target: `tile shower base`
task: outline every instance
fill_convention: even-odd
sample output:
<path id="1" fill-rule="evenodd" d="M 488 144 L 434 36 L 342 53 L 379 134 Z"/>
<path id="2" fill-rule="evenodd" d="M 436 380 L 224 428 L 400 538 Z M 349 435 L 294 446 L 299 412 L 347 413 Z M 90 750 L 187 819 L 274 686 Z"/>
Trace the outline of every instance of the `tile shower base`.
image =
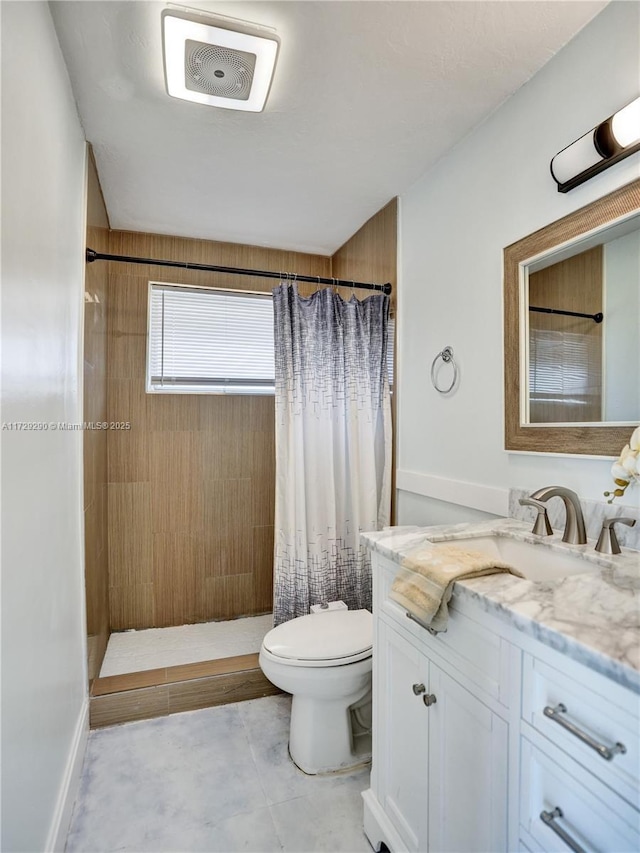
<path id="1" fill-rule="evenodd" d="M 264 636 L 272 626 L 272 615 L 267 615 L 229 621 L 118 633 L 111 636 L 100 676 L 93 681 L 90 700 L 90 726 L 94 728 L 272 695 L 281 692 L 265 678 L 258 664 L 258 652 Z"/>
<path id="2" fill-rule="evenodd" d="M 272 613 L 267 615 L 248 617 L 228 621 L 193 624 L 173 627 L 126 631 L 111 634 L 100 673 L 100 678 L 167 667 L 258 653 L 264 636 L 273 626 Z"/>

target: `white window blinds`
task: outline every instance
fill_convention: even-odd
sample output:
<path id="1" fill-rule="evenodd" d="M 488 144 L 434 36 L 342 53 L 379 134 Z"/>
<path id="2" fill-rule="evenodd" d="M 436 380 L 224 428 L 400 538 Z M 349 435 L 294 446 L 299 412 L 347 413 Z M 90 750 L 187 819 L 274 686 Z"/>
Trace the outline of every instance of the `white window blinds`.
<path id="1" fill-rule="evenodd" d="M 394 352 L 395 330 L 395 318 L 389 317 L 388 324 L 388 337 L 386 359 L 389 387 L 393 392 L 394 384 Z"/>
<path id="2" fill-rule="evenodd" d="M 530 421 L 534 423 L 546 422 L 587 421 L 596 419 L 591 413 L 592 409 L 599 411 L 601 393 L 599 364 L 600 358 L 599 341 L 585 334 L 548 329 L 530 328 L 529 379 Z"/>
<path id="3" fill-rule="evenodd" d="M 273 394 L 275 382 L 273 323 L 273 302 L 271 294 L 256 294 L 151 283 L 149 293 L 149 321 L 147 353 L 147 390 L 151 392 L 184 393 Z M 390 317 L 388 329 L 388 346 L 386 360 L 390 386 L 393 387 L 395 322 Z"/>
<path id="4" fill-rule="evenodd" d="M 273 303 L 271 294 L 252 294 L 203 288 L 150 284 L 147 390 L 163 392 L 247 394 L 274 394 L 274 379 Z"/>

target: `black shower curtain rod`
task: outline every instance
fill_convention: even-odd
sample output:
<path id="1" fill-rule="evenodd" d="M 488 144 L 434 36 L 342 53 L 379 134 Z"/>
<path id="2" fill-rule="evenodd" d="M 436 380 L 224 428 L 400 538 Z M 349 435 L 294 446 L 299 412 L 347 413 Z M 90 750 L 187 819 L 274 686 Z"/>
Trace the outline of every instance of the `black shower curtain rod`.
<path id="1" fill-rule="evenodd" d="M 199 264 L 187 262 L 152 259 L 101 253 L 87 247 L 86 252 L 86 262 L 90 263 L 99 260 L 173 267 L 199 271 L 218 272 L 268 278 L 274 278 L 294 282 L 298 281 L 352 288 L 356 288 L 380 291 L 385 294 L 391 294 L 393 286 L 389 283 L 382 284 L 366 283 L 317 276 L 301 275 L 295 273 L 236 268 L 232 267 Z"/>
<path id="2" fill-rule="evenodd" d="M 590 319 L 599 324 L 603 321 L 603 313 L 600 312 L 593 314 L 584 313 L 550 308 L 529 306 L 529 311 L 544 313 L 563 315 Z"/>

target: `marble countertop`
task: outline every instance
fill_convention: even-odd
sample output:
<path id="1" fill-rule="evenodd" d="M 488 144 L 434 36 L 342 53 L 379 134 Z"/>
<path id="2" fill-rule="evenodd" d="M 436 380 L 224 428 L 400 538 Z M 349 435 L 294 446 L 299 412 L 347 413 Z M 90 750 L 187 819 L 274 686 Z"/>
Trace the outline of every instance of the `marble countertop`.
<path id="1" fill-rule="evenodd" d="M 486 612 L 512 624 L 518 629 L 640 694 L 640 552 L 624 549 L 621 555 L 606 556 L 594 551 L 594 540 L 582 546 L 564 544 L 559 533 L 543 539 L 531 534 L 531 525 L 512 518 L 487 522 L 426 527 L 398 527 L 362 534 L 362 541 L 374 551 L 400 564 L 403 558 L 425 541 L 442 542 L 496 533 L 564 553 L 581 554 L 585 559 L 598 565 L 598 570 L 551 581 L 533 582 L 505 574 L 498 574 L 455 583 L 453 596 L 472 600 Z"/>

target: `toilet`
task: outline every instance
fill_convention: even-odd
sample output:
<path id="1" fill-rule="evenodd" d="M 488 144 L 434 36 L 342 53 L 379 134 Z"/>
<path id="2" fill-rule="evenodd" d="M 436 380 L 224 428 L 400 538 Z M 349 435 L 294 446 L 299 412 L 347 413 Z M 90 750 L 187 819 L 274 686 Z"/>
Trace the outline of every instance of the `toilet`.
<path id="1" fill-rule="evenodd" d="M 365 610 L 338 610 L 319 614 L 310 614 L 293 619 L 274 628 L 265 635 L 258 660 L 265 676 L 276 686 L 292 695 L 289 746 L 290 755 L 295 764 L 307 774 L 316 774 L 340 770 L 366 763 L 370 758 L 370 735 L 373 626 L 371 613 Z"/>

